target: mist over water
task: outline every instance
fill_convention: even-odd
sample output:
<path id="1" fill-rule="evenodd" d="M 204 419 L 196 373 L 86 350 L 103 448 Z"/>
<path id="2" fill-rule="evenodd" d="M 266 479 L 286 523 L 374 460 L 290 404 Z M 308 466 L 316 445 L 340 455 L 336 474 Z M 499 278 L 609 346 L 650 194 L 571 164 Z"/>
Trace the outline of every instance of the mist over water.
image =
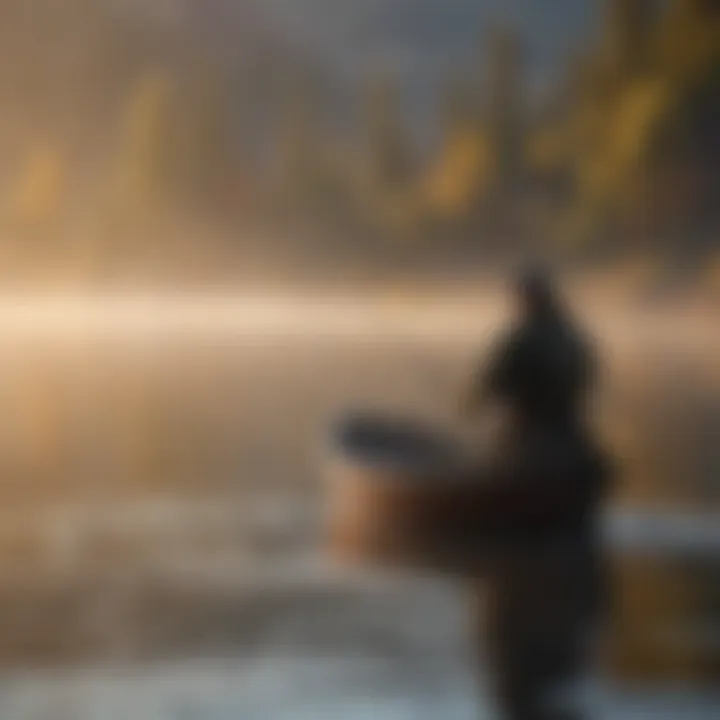
<path id="1" fill-rule="evenodd" d="M 424 578 L 380 578 L 339 572 L 327 563 L 322 540 L 324 489 L 322 441 L 330 420 L 349 408 L 384 409 L 453 424 L 458 397 L 509 308 L 500 292 L 471 293 L 457 287 L 440 294 L 392 290 L 236 291 L 6 295 L 0 299 L 0 393 L 5 411 L 0 427 L 0 492 L 1 662 L 8 670 L 8 719 L 22 718 L 23 703 L 66 707 L 79 718 L 103 718 L 98 692 L 111 704 L 124 692 L 147 718 L 181 718 L 183 702 L 201 718 L 250 713 L 254 703 L 263 717 L 284 718 L 296 702 L 319 718 L 339 706 L 398 719 L 417 710 L 419 701 L 461 720 L 475 713 L 467 636 L 467 600 L 461 587 Z M 717 427 L 720 387 L 712 309 L 645 308 L 589 295 L 579 298 L 579 314 L 588 321 L 606 359 L 606 391 L 598 419 L 627 465 L 618 502 L 708 511 L 717 504 L 715 442 L 700 427 Z M 681 581 L 687 597 L 673 606 L 645 612 L 647 639 L 690 616 L 707 625 L 717 582 L 711 565 L 692 572 L 667 562 L 658 568 L 640 563 L 624 569 L 618 626 L 638 621 L 632 610 L 638 582 L 654 583 L 659 593 Z M 666 648 L 667 667 L 684 665 L 688 674 L 707 674 L 701 662 Z M 81 669 L 99 661 L 128 670 L 91 672 Z M 264 692 L 281 676 L 290 683 L 286 694 Z M 25 675 L 26 668 L 54 668 L 51 673 Z M 300 686 L 307 681 L 314 689 L 312 698 Z"/>
<path id="2" fill-rule="evenodd" d="M 490 714 L 490 687 L 475 684 L 467 587 L 429 577 L 339 567 L 327 557 L 327 431 L 338 416 L 355 409 L 425 419 L 475 438 L 457 416 L 461 397 L 512 309 L 501 275 L 526 255 L 561 269 L 573 309 L 597 342 L 604 363 L 592 419 L 619 462 L 608 535 L 615 582 L 604 700 L 593 699 L 599 720 L 715 720 L 720 700 L 709 692 L 671 693 L 673 683 L 716 686 L 720 668 L 720 582 L 716 521 L 720 506 L 719 176 L 718 3 L 705 1 L 555 0 L 25 0 L 0 7 L 0 720 L 327 720 L 464 720 Z M 653 685 L 652 693 L 623 693 L 617 681 Z"/>

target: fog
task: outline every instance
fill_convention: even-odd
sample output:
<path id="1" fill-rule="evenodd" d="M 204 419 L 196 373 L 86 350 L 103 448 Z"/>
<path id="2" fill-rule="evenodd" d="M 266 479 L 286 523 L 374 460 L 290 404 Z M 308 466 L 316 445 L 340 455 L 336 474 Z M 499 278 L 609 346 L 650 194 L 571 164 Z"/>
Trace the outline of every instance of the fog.
<path id="1" fill-rule="evenodd" d="M 3 417 L 0 427 L 3 513 L 0 548 L 2 632 L 8 718 L 42 717 L 61 708 L 75 718 L 106 718 L 130 708 L 148 718 L 267 717 L 325 717 L 341 706 L 364 716 L 406 717 L 421 705 L 429 717 L 470 717 L 474 711 L 466 589 L 453 582 L 341 570 L 330 561 L 323 541 L 325 482 L 322 441 L 332 420 L 350 408 L 386 410 L 454 425 L 458 399 L 509 308 L 503 295 L 452 289 L 436 294 L 392 290 L 348 293 L 316 288 L 314 292 L 235 292 L 5 296 L 0 303 Z M 620 508 L 698 513 L 697 538 L 710 531 L 698 553 L 681 560 L 661 550 L 662 537 L 636 560 L 618 555 L 613 677 L 673 686 L 672 678 L 711 679 L 717 650 L 686 640 L 691 636 L 712 637 L 716 623 L 717 566 L 712 551 L 712 510 L 717 504 L 718 341 L 712 307 L 648 307 L 586 292 L 577 296 L 577 311 L 592 329 L 605 359 L 604 385 L 597 416 L 602 432 L 622 460 L 623 472 L 614 503 Z M 615 719 L 653 702 L 616 689 L 603 695 Z M 695 703 L 700 714 L 714 711 L 709 697 L 656 700 L 672 718 Z M 639 615 L 636 602 L 655 587 Z M 274 690 L 281 676 L 288 685 L 283 696 Z"/>
<path id="2" fill-rule="evenodd" d="M 717 0 L 557 0 L 549 4 L 523 0 L 28 0 L 0 3 L 0 609 L 0 716 L 5 720 L 146 720 L 461 719 L 492 714 L 490 688 L 474 682 L 469 589 L 458 580 L 337 567 L 327 549 L 327 431 L 341 413 L 359 409 L 429 420 L 466 437 L 457 406 L 511 308 L 505 283 L 510 269 L 532 261 L 558 272 L 575 312 L 596 341 L 604 362 L 592 419 L 620 467 L 606 528 L 613 569 L 613 613 L 590 704 L 600 718 L 703 719 L 720 715 L 720 701 L 701 688 L 718 686 L 720 583 L 716 521 L 720 500 L 720 335 L 717 331 L 720 269 L 719 19 Z"/>

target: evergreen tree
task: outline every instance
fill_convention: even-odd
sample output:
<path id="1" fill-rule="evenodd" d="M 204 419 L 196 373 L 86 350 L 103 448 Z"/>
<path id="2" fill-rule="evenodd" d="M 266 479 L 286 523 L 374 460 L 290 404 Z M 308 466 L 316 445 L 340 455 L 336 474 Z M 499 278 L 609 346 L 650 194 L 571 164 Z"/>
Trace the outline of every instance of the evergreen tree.
<path id="1" fill-rule="evenodd" d="M 178 190 L 183 198 L 202 207 L 216 207 L 225 196 L 227 187 L 233 177 L 238 159 L 233 134 L 233 111 L 230 103 L 231 89 L 219 72 L 209 69 L 185 77 L 174 121 L 177 126 L 176 171 Z"/>
<path id="2" fill-rule="evenodd" d="M 520 205 L 524 170 L 523 152 L 525 129 L 523 87 L 523 59 L 521 43 L 516 33 L 506 27 L 495 27 L 488 38 L 488 79 L 487 83 L 486 130 L 493 156 L 489 194 L 485 198 L 485 217 L 490 226 L 503 237 L 499 238 L 504 244 L 511 236 L 517 241 L 522 233 Z"/>
<path id="3" fill-rule="evenodd" d="M 367 148 L 370 180 L 376 187 L 379 192 L 392 192 L 402 187 L 410 178 L 413 166 L 413 154 L 410 143 L 408 129 L 405 125 L 398 88 L 391 78 L 383 74 L 378 74 L 371 81 L 366 98 L 365 118 L 367 125 Z"/>
<path id="4" fill-rule="evenodd" d="M 321 152 L 320 129 L 317 114 L 317 100 L 313 96 L 309 82 L 304 78 L 295 80 L 286 87 L 279 118 L 275 151 L 275 166 L 274 171 L 276 188 L 291 205 L 303 205 L 308 207 L 317 189 L 321 160 Z"/>
<path id="5" fill-rule="evenodd" d="M 622 77 L 633 75 L 647 69 L 649 60 L 649 53 L 653 30 L 656 25 L 659 14 L 659 3 L 655 0 L 606 0 L 604 43 L 605 60 L 609 71 Z"/>
<path id="6" fill-rule="evenodd" d="M 11 182 L 6 202 L 6 210 L 12 226 L 16 231 L 36 237 L 43 236 L 47 237 L 60 231 L 58 225 L 67 197 L 67 176 L 65 160 L 61 152 L 49 143 L 38 143 L 25 154 L 15 177 Z"/>
<path id="7" fill-rule="evenodd" d="M 123 109 L 117 158 L 115 199 L 121 213 L 127 213 L 136 218 L 146 217 L 157 211 L 167 198 L 168 192 L 174 180 L 177 158 L 175 142 L 176 136 L 173 113 L 173 87 L 167 73 L 153 72 L 142 77 L 132 89 Z"/>

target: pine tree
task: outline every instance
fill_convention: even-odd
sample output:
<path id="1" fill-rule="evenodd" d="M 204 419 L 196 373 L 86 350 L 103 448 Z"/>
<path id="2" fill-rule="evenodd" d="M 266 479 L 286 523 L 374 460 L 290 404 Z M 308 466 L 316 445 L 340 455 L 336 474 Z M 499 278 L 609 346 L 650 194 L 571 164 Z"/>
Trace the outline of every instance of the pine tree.
<path id="1" fill-rule="evenodd" d="M 485 220 L 493 230 L 503 236 L 500 240 L 504 243 L 511 237 L 518 239 L 522 235 L 520 206 L 523 177 L 525 171 L 523 152 L 525 129 L 523 90 L 523 55 L 520 40 L 515 32 L 505 27 L 495 27 L 488 38 L 488 70 L 485 127 L 493 156 L 490 174 L 490 188 L 484 200 Z"/>
<path id="2" fill-rule="evenodd" d="M 286 86 L 276 136 L 274 173 L 276 189 L 290 205 L 308 207 L 317 189 L 322 158 L 319 121 L 317 115 L 317 101 L 313 94 L 309 83 L 304 79 L 296 80 Z"/>
<path id="3" fill-rule="evenodd" d="M 11 183 L 6 203 L 6 209 L 14 229 L 33 235 L 48 234 L 58 231 L 57 225 L 66 199 L 67 188 L 66 167 L 62 153 L 51 144 L 39 143 L 29 149 L 21 163 L 17 175 Z"/>
<path id="4" fill-rule="evenodd" d="M 185 78 L 173 123 L 176 127 L 175 168 L 175 183 L 181 200 L 207 207 L 216 206 L 226 194 L 227 186 L 231 183 L 237 159 L 232 126 L 233 114 L 229 103 L 230 91 L 219 72 L 206 71 L 197 73 Z"/>
<path id="5" fill-rule="evenodd" d="M 174 179 L 177 159 L 175 142 L 176 136 L 173 113 L 173 88 L 169 76 L 163 72 L 152 72 L 141 78 L 131 90 L 122 113 L 115 181 L 115 201 L 119 206 L 121 212 L 140 218 L 153 214 L 165 200 Z"/>
<path id="6" fill-rule="evenodd" d="M 370 179 L 380 192 L 393 192 L 407 182 L 411 174 L 413 163 L 413 155 L 409 140 L 409 131 L 405 124 L 398 89 L 392 79 L 386 75 L 380 74 L 374 77 L 370 83 L 366 98 L 367 146 Z"/>
<path id="7" fill-rule="evenodd" d="M 604 49 L 606 65 L 611 72 L 622 77 L 636 74 L 646 69 L 649 61 L 649 52 L 652 33 L 660 13 L 660 6 L 657 0 L 607 0 L 605 16 Z"/>

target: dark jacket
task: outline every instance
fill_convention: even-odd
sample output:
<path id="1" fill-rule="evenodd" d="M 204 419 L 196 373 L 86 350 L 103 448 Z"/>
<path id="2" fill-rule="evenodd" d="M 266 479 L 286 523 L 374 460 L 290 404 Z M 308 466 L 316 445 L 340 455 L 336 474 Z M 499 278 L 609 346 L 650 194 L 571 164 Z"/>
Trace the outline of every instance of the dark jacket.
<path id="1" fill-rule="evenodd" d="M 489 363 L 476 378 L 473 390 L 474 402 L 490 399 L 502 402 L 510 410 L 510 420 L 497 455 L 498 465 L 495 471 L 511 475 L 515 485 L 522 485 L 545 506 L 558 498 L 563 501 L 559 509 L 571 516 L 594 511 L 604 493 L 608 472 L 607 463 L 590 432 L 586 418 L 588 397 L 597 377 L 597 361 L 591 344 L 569 319 L 556 310 L 529 319 L 511 330 L 491 354 Z"/>
<path id="2" fill-rule="evenodd" d="M 604 603 L 604 577 L 598 531 L 601 505 L 607 490 L 610 468 L 586 422 L 586 403 L 597 376 L 597 362 L 591 344 L 568 318 L 555 311 L 525 321 L 510 331 L 491 355 L 490 361 L 476 379 L 473 394 L 477 400 L 496 399 L 508 406 L 511 417 L 491 469 L 498 481 L 498 516 L 505 516 L 508 508 L 512 531 L 523 544 L 529 539 L 528 547 L 555 546 L 573 551 L 576 581 L 586 594 L 586 601 L 596 612 Z"/>
<path id="3" fill-rule="evenodd" d="M 480 378 L 480 392 L 485 396 L 506 402 L 513 410 L 515 430 L 542 426 L 559 429 L 579 426 L 583 422 L 584 403 L 596 377 L 596 364 L 594 355 L 588 342 L 572 324 L 558 313 L 553 312 L 527 320 L 512 330 L 493 353 L 489 366 Z"/>

